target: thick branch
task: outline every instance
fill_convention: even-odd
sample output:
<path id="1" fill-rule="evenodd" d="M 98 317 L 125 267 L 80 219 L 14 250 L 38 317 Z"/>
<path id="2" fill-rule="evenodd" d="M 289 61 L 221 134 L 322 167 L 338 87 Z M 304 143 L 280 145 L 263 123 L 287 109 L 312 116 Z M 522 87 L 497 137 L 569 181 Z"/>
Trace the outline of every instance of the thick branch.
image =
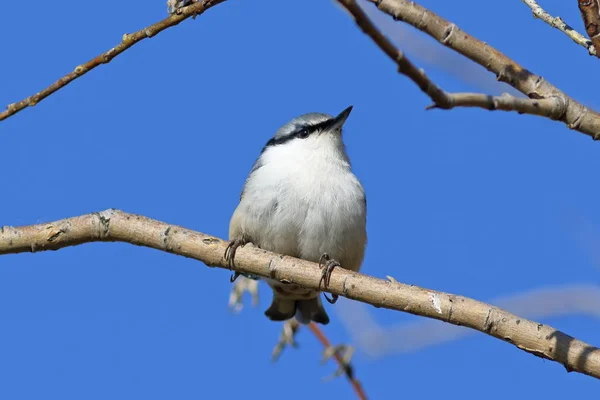
<path id="1" fill-rule="evenodd" d="M 559 362 L 569 371 L 574 371 L 600 378 L 600 350 L 551 327 L 521 318 L 508 312 L 484 303 L 464 297 L 399 283 L 392 279 L 384 280 L 341 269 L 334 270 L 327 292 L 381 307 L 427 317 L 474 329 L 512 344 L 520 349 L 540 357 Z M 99 212 L 43 224 L 20 227 L 0 227 L 0 254 L 55 250 L 84 243 L 118 241 L 152 248 L 199 260 L 212 267 L 227 268 L 228 264 L 223 257 L 228 242 L 211 236 L 137 215 L 125 213 L 117 210 Z M 321 271 L 318 264 L 248 246 L 236 252 L 236 267 L 237 271 L 297 284 L 309 288 L 320 289 Z"/>
<path id="2" fill-rule="evenodd" d="M 587 33 L 591 40 L 595 48 L 600 49 L 600 0 L 578 0 L 578 4 Z"/>
<path id="3" fill-rule="evenodd" d="M 553 119 L 558 119 L 565 111 L 567 105 L 558 98 L 551 98 L 538 100 L 517 98 L 506 93 L 501 96 L 494 96 L 477 93 L 450 93 L 443 90 L 439 87 L 425 74 L 423 70 L 418 68 L 377 29 L 355 0 L 338 0 L 353 16 L 357 24 L 398 66 L 398 72 L 408 77 L 419 86 L 419 88 L 433 100 L 433 105 L 427 107 L 427 109 L 439 108 L 444 109 L 451 109 L 457 107 L 474 107 L 492 110 L 514 111 L 525 114 L 529 114 L 547 117 Z"/>
<path id="4" fill-rule="evenodd" d="M 224 0 L 203 0 L 186 7 L 176 10 L 176 12 L 167 18 L 131 34 L 124 34 L 121 43 L 83 64 L 76 67 L 73 71 L 62 77 L 46 88 L 23 100 L 8 105 L 6 110 L 0 113 L 0 121 L 9 117 L 28 107 L 34 106 L 42 100 L 93 69 L 102 64 L 108 63 L 114 58 L 137 43 L 145 39 L 153 36 L 170 27 L 177 25 L 184 20 L 190 17 L 195 17 L 213 6 L 226 1 Z"/>
<path id="5" fill-rule="evenodd" d="M 577 44 L 587 49 L 591 55 L 598 56 L 596 49 L 597 47 L 587 38 L 568 25 L 559 17 L 553 17 L 547 12 L 534 0 L 522 0 L 532 11 L 535 18 L 538 18 L 567 35 L 569 37 Z"/>
<path id="6" fill-rule="evenodd" d="M 396 19 L 405 22 L 426 33 L 448 47 L 495 73 L 499 80 L 507 83 L 532 99 L 547 99 L 558 98 L 560 102 L 565 104 L 565 112 L 555 119 L 562 121 L 570 128 L 586 134 L 596 140 L 600 140 L 600 114 L 587 108 L 541 77 L 534 74 L 489 45 L 463 31 L 454 24 L 442 18 L 431 11 L 411 1 L 405 0 L 369 0 L 381 10 Z"/>

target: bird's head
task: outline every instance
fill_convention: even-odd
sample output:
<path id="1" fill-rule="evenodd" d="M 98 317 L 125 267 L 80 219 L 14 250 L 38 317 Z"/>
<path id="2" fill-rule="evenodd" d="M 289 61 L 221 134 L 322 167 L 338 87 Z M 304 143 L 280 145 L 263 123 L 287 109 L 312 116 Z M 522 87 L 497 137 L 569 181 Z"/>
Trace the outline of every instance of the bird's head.
<path id="1" fill-rule="evenodd" d="M 349 115 L 352 110 L 352 106 L 350 106 L 336 116 L 320 113 L 308 113 L 295 118 L 279 128 L 273 137 L 267 143 L 263 151 L 267 150 L 281 152 L 302 152 L 318 150 L 326 150 L 330 149 L 341 153 L 345 156 L 344 146 L 342 140 L 342 128 Z"/>

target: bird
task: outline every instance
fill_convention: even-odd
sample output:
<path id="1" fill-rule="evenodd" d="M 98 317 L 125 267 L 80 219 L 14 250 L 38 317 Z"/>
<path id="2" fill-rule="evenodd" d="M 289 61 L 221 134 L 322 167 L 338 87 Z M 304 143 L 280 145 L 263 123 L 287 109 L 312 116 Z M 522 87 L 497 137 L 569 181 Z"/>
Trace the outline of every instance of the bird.
<path id="1" fill-rule="evenodd" d="M 357 272 L 361 268 L 367 244 L 366 220 L 367 202 L 364 188 L 353 172 L 342 136 L 342 128 L 354 107 L 350 106 L 336 116 L 316 112 L 300 115 L 279 128 L 271 139 L 265 145 L 252 167 L 243 187 L 239 202 L 230 220 L 229 231 L 229 243 L 223 256 L 233 270 L 236 249 L 249 243 L 261 249 L 318 263 L 322 270 L 322 281 L 326 289 L 334 267 L 338 267 Z M 314 322 L 326 325 L 330 320 L 321 300 L 319 291 L 308 289 L 292 283 L 285 283 L 269 278 L 263 278 L 273 290 L 273 300 L 265 314 L 271 321 L 284 321 L 294 317 L 302 324 Z M 333 304 L 339 296 L 333 294 L 331 298 L 324 294 L 327 301 Z M 237 272 L 231 278 L 232 282 L 241 274 Z"/>

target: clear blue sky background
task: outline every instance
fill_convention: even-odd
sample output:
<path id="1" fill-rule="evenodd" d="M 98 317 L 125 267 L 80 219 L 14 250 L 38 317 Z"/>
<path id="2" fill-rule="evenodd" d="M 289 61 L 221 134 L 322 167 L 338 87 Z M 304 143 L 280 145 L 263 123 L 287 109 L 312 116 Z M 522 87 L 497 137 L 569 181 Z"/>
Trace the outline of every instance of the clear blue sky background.
<path id="1" fill-rule="evenodd" d="M 413 83 L 395 73 L 395 67 L 332 1 L 230 1 L 140 44 L 37 105 L 0 124 L 3 173 L 0 201 L 0 225 L 27 225 L 114 207 L 224 237 L 244 180 L 261 147 L 281 124 L 301 113 L 316 111 L 334 114 L 353 104 L 344 137 L 356 172 L 367 190 L 369 247 L 362 272 L 378 276 L 391 275 L 405 282 L 485 300 L 538 287 L 572 283 L 596 283 L 600 271 L 580 235 L 583 223 L 598 226 L 598 144 L 556 122 L 530 116 L 480 110 L 424 111 L 429 102 Z M 321 383 L 335 365 L 319 366 L 321 347 L 306 330 L 299 335 L 301 350 L 286 352 L 278 364 L 268 360 L 281 328 L 262 315 L 271 298 L 266 286 L 261 286 L 261 305 L 234 315 L 228 311 L 229 272 L 207 268 L 199 262 L 127 244 L 90 244 L 56 252 L 0 256 L 0 399 L 162 399 L 239 398 L 253 394 L 269 399 L 354 398 L 344 379 Z M 359 351 L 354 360 L 357 374 L 372 399 L 452 397 L 502 399 L 509 393 L 518 398 L 579 398 L 597 393 L 598 383 L 590 377 L 566 373 L 562 366 L 533 356 L 479 333 L 456 342 L 374 360 Z M 1 2 L 0 103 L 5 105 L 30 95 L 94 56 L 118 43 L 123 35 L 166 17 L 164 0 L 107 1 L 101 2 Z M 519 0 L 486 6 L 479 1 L 445 2 L 430 0 L 421 2 L 502 51 L 590 106 L 600 107 L 596 95 L 599 62 L 555 30 L 536 20 Z M 583 340 L 600 345 L 600 321 L 585 315 L 542 320 Z M 436 65 L 420 64 L 446 90 L 478 90 Z M 544 1 L 548 9 L 583 31 L 575 2 Z M 325 330 L 336 344 L 351 338 L 336 317 L 335 306 L 328 306 L 333 321 Z M 372 314 L 383 327 L 417 318 L 399 313 L 372 309 Z"/>

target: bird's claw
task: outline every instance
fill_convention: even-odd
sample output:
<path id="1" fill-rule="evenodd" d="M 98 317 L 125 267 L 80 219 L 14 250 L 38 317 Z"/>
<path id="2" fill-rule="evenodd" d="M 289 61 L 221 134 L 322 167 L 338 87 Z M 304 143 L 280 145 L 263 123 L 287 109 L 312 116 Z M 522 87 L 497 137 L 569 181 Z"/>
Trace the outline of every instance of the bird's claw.
<path id="1" fill-rule="evenodd" d="M 340 297 L 336 294 L 332 294 L 332 295 L 331 299 L 326 293 L 323 293 L 325 299 L 331 304 L 335 304 L 339 298 Z"/>
<path id="2" fill-rule="evenodd" d="M 229 242 L 224 254 L 224 258 L 228 263 L 229 269 L 232 270 L 236 266 L 234 261 L 236 252 L 239 247 L 243 247 L 246 243 L 243 239 L 234 239 Z M 232 283 L 241 275 L 237 270 L 230 278 L 230 282 Z"/>
<path id="3" fill-rule="evenodd" d="M 232 283 L 236 281 L 237 279 L 241 274 L 240 272 L 236 271 L 235 271 L 233 275 L 230 278 L 230 283 Z"/>
<path id="4" fill-rule="evenodd" d="M 328 253 L 323 253 L 319 261 L 319 266 L 322 270 L 321 280 L 319 281 L 319 287 L 322 281 L 325 289 L 329 286 L 331 275 L 335 267 L 341 267 L 341 264 L 336 260 L 331 258 Z M 328 297 L 326 293 L 323 294 L 326 300 L 331 304 L 335 304 L 340 296 L 332 293 L 332 298 Z"/>

